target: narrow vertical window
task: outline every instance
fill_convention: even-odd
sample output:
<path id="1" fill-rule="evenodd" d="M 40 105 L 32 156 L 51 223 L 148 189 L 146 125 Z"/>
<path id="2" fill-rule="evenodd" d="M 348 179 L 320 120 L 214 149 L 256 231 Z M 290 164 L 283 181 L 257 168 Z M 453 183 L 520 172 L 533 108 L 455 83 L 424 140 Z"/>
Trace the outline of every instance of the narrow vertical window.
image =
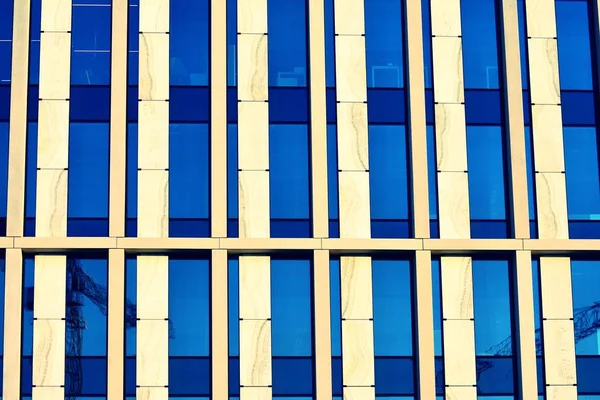
<path id="1" fill-rule="evenodd" d="M 137 301 L 137 257 L 126 257 L 125 272 L 125 297 L 126 305 L 125 338 L 125 354 L 124 383 L 125 395 L 135 397 L 136 393 L 136 338 L 137 334 L 136 327 L 137 315 L 136 311 Z"/>
<path id="2" fill-rule="evenodd" d="M 227 233 L 228 237 L 238 237 L 239 233 L 238 200 L 238 145 L 237 124 L 233 124 L 229 123 L 227 127 L 227 217 L 228 221 L 227 226 Z"/>
<path id="3" fill-rule="evenodd" d="M 329 237 L 335 238 L 339 237 L 339 214 L 338 179 L 337 141 L 336 124 L 327 124 L 327 157 L 328 169 L 327 173 L 328 181 L 328 206 L 329 228 Z"/>
<path id="4" fill-rule="evenodd" d="M 34 317 L 33 313 L 34 285 L 34 275 L 35 265 L 33 256 L 26 256 L 23 260 L 23 287 L 22 305 L 23 311 L 22 316 L 22 338 L 21 361 L 21 394 L 22 398 L 31 397 L 33 376 L 33 327 Z"/>

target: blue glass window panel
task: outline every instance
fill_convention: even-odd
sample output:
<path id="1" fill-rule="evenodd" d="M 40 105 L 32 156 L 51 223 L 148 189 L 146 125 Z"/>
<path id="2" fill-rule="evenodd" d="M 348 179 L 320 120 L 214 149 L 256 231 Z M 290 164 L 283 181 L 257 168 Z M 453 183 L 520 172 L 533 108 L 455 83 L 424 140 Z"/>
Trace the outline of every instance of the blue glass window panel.
<path id="1" fill-rule="evenodd" d="M 271 259 L 271 283 L 272 353 L 273 357 L 282 356 L 310 356 L 312 352 L 311 293 L 311 264 L 309 260 L 297 260 Z"/>
<path id="2" fill-rule="evenodd" d="M 232 124 L 228 124 L 227 129 L 227 199 L 227 215 L 230 222 L 237 220 L 238 216 L 238 146 L 237 125 Z M 228 228 L 228 237 L 237 237 L 237 233 Z"/>
<path id="3" fill-rule="evenodd" d="M 169 110 L 170 114 L 170 122 L 208 122 L 210 109 L 210 93 L 207 87 L 172 86 L 170 89 Z"/>
<path id="4" fill-rule="evenodd" d="M 128 51 L 128 62 L 127 66 L 128 78 L 128 85 L 138 85 L 139 75 L 139 54 L 136 50 L 136 52 Z M 137 113 L 137 102 L 135 105 Z M 137 99 L 137 94 L 136 97 Z"/>
<path id="5" fill-rule="evenodd" d="M 574 321 L 577 331 L 581 332 L 576 343 L 576 355 L 600 355 L 600 331 L 598 328 L 586 330 L 590 323 L 590 317 L 595 323 L 596 311 L 600 305 L 600 262 L 591 260 L 572 260 L 571 265 Z"/>
<path id="6" fill-rule="evenodd" d="M 372 220 L 383 219 L 408 220 L 409 216 L 407 146 L 406 131 L 404 126 L 391 126 L 369 125 L 369 154 L 371 210 L 371 216 Z"/>
<path id="7" fill-rule="evenodd" d="M 336 395 L 341 396 L 343 391 L 342 374 L 342 367 L 343 369 L 341 357 L 334 357 L 332 360 L 332 392 L 334 396 Z"/>
<path id="8" fill-rule="evenodd" d="M 313 387 L 313 360 L 310 358 L 288 357 L 274 357 L 272 361 L 272 378 L 273 395 L 283 395 L 287 396 L 294 395 L 312 395 Z"/>
<path id="9" fill-rule="evenodd" d="M 10 85 L 0 85 L 0 121 L 8 121 L 10 112 Z"/>
<path id="10" fill-rule="evenodd" d="M 106 236 L 108 232 L 109 170 L 109 125 L 102 123 L 74 123 L 70 124 L 69 143 L 68 205 L 68 232 L 70 236 Z"/>
<path id="11" fill-rule="evenodd" d="M 585 1 L 555 1 L 556 17 L 560 84 L 561 89 L 586 90 L 593 90 L 593 85 L 589 21 L 588 12 L 588 3 Z"/>
<path id="12" fill-rule="evenodd" d="M 72 50 L 110 50 L 111 32 L 111 8 L 110 4 L 104 5 L 93 5 L 95 6 L 73 4 L 72 13 Z"/>
<path id="13" fill-rule="evenodd" d="M 572 126 L 595 125 L 595 105 L 594 92 L 590 91 L 561 91 L 561 102 L 562 110 L 563 126 Z"/>
<path id="14" fill-rule="evenodd" d="M 0 258 L 0 305 L 1 306 L 0 313 L 0 339 L 4 344 L 4 306 L 5 284 L 5 272 L 6 268 L 5 261 L 3 254 Z M 4 348 L 0 349 L 0 356 L 2 356 Z"/>
<path id="15" fill-rule="evenodd" d="M 435 138 L 435 133 L 433 125 L 426 125 L 427 145 L 427 155 L 428 177 L 429 194 L 428 194 L 430 219 L 438 220 L 437 188 L 437 162 Z"/>
<path id="16" fill-rule="evenodd" d="M 535 208 L 535 189 L 534 185 L 535 181 L 535 172 L 532 149 L 533 149 L 532 142 L 533 144 L 531 129 L 528 125 L 524 127 L 525 144 L 526 156 L 527 178 L 528 201 L 528 205 L 529 219 L 534 221 L 536 217 Z"/>
<path id="17" fill-rule="evenodd" d="M 237 93 L 238 91 L 236 87 L 227 87 L 227 121 L 230 123 L 237 123 L 238 115 L 238 98 Z"/>
<path id="18" fill-rule="evenodd" d="M 229 366 L 228 376 L 229 380 L 228 384 L 229 394 L 231 395 L 235 395 L 239 396 L 240 388 L 240 368 L 239 357 L 230 357 L 228 361 L 228 368 Z"/>
<path id="19" fill-rule="evenodd" d="M 600 179 L 598 161 L 598 143 L 595 128 L 581 127 L 567 127 L 563 128 L 564 140 L 565 164 L 569 220 L 600 220 Z"/>
<path id="20" fill-rule="evenodd" d="M 467 135 L 468 175 L 469 184 L 470 214 L 472 220 L 506 220 L 506 202 L 504 170 L 504 152 L 503 133 L 500 126 L 467 126 Z"/>
<path id="21" fill-rule="evenodd" d="M 0 122 L 0 220 L 6 219 L 7 203 L 8 169 L 9 128 L 9 124 L 4 122 Z M 4 227 L 0 228 L 0 232 L 4 232 Z"/>
<path id="22" fill-rule="evenodd" d="M 194 396 L 203 395 L 208 396 L 210 393 L 210 359 L 207 357 L 169 357 L 169 399 L 173 400 L 178 398 L 174 396 L 183 396 L 187 400 L 199 399 L 199 397 L 189 397 Z"/>
<path id="23" fill-rule="evenodd" d="M 440 263 L 439 259 L 432 259 L 432 281 L 433 287 L 432 291 L 433 297 L 433 317 L 434 339 L 434 350 L 435 356 L 442 356 L 442 324 L 441 301 L 441 290 Z"/>
<path id="24" fill-rule="evenodd" d="M 404 124 L 406 121 L 406 93 L 404 89 L 382 89 L 368 88 L 367 97 L 369 105 L 368 110 L 368 120 L 370 124 Z"/>
<path id="25" fill-rule="evenodd" d="M 306 12 L 308 8 L 306 0 L 267 0 L 268 12 L 268 29 L 269 35 L 268 54 L 269 86 L 290 86 L 303 87 L 307 85 L 307 24 Z"/>
<path id="26" fill-rule="evenodd" d="M 0 42 L 0 85 L 9 85 L 11 78 L 11 52 L 12 42 Z"/>
<path id="27" fill-rule="evenodd" d="M 502 260 L 473 260 L 473 283 L 476 350 L 476 354 L 490 356 L 502 355 L 507 356 L 512 354 L 511 335 L 511 320 L 509 270 L 509 262 Z M 508 344 L 497 348 L 502 343 Z"/>
<path id="28" fill-rule="evenodd" d="M 329 88 L 335 86 L 335 51 L 334 36 L 335 38 L 334 29 L 334 17 L 333 13 L 334 5 L 334 0 L 324 0 L 325 35 L 325 52 L 326 74 L 326 86 Z"/>
<path id="29" fill-rule="evenodd" d="M 126 217 L 127 221 L 126 232 L 126 236 L 136 236 L 137 218 L 137 202 L 138 164 L 138 156 L 137 152 L 138 146 L 138 128 L 137 124 L 128 124 L 127 136 L 126 183 Z"/>
<path id="30" fill-rule="evenodd" d="M 425 88 L 430 89 L 432 88 L 432 78 L 433 72 L 432 65 L 432 54 L 431 31 L 431 21 L 430 6 L 429 1 L 421 1 L 422 15 L 422 21 L 423 43 L 423 52 L 424 66 L 423 64 L 424 72 Z"/>
<path id="31" fill-rule="evenodd" d="M 94 396 L 93 399 L 100 400 L 97 396 L 102 395 L 106 396 L 107 390 L 107 361 L 106 357 L 99 358 L 95 357 L 84 357 L 76 358 L 66 357 L 66 368 L 73 367 L 73 373 L 67 372 L 65 375 L 65 397 L 68 398 L 76 396 L 78 400 L 82 399 L 81 395 L 86 396 Z"/>
<path id="32" fill-rule="evenodd" d="M 29 123 L 27 131 L 26 156 L 26 171 L 25 194 L 25 236 L 34 236 L 35 234 L 36 197 L 37 163 L 37 145 L 38 141 L 37 128 L 37 123 Z"/>
<path id="33" fill-rule="evenodd" d="M 270 174 L 270 211 L 272 220 L 308 220 L 310 216 L 309 177 L 308 129 L 306 125 L 270 125 L 269 152 Z M 296 236 L 305 237 L 310 235 L 310 231 L 300 230 L 295 232 L 291 229 L 280 233 L 285 237 L 292 237 Z"/>
<path id="34" fill-rule="evenodd" d="M 208 124 L 170 124 L 169 157 L 169 215 L 171 236 L 198 237 L 210 236 L 209 217 L 210 168 Z"/>
<path id="35" fill-rule="evenodd" d="M 239 263 L 237 259 L 230 259 L 228 262 L 228 314 L 229 336 L 229 356 L 239 356 Z"/>
<path id="36" fill-rule="evenodd" d="M 327 151 L 328 173 L 328 210 L 330 219 L 338 219 L 338 172 L 337 149 L 337 135 L 336 126 L 328 123 L 327 128 Z"/>
<path id="37" fill-rule="evenodd" d="M 29 57 L 29 82 L 31 85 L 35 85 L 39 84 L 40 57 L 40 39 L 36 40 L 32 40 L 30 43 Z"/>
<path id="38" fill-rule="evenodd" d="M 403 20 L 400 0 L 365 0 L 365 30 L 366 48 L 367 82 L 368 87 L 390 88 L 399 88 L 404 86 L 403 43 Z"/>
<path id="39" fill-rule="evenodd" d="M 414 374 L 414 366 L 415 360 L 410 357 L 375 357 L 375 394 L 379 396 L 386 396 L 377 399 L 384 399 L 388 400 L 395 399 L 413 399 L 413 397 L 388 397 L 391 395 L 411 395 L 415 393 L 414 386 L 415 379 Z"/>
<path id="40" fill-rule="evenodd" d="M 127 317 L 126 321 L 125 340 L 125 355 L 133 358 L 133 365 L 135 368 L 136 342 L 136 328 L 133 324 L 137 317 L 136 311 L 137 299 L 137 259 L 133 257 L 126 258 L 125 273 L 125 285 L 126 307 L 126 313 Z M 135 387 L 135 371 L 134 369 L 133 379 L 134 389 Z"/>
<path id="41" fill-rule="evenodd" d="M 499 395 L 503 395 L 515 393 L 514 367 L 515 363 L 513 357 L 477 357 L 476 359 L 478 374 L 477 385 L 478 395 L 494 395 L 491 399 L 496 400 L 504 398 L 495 396 Z"/>
<path id="42" fill-rule="evenodd" d="M 443 368 L 444 366 L 443 358 L 435 356 L 435 379 L 436 391 L 436 395 L 443 396 L 445 391 L 445 377 Z"/>
<path id="43" fill-rule="evenodd" d="M 108 122 L 110 118 L 110 88 L 107 84 L 103 86 L 80 85 L 76 86 L 71 86 L 70 103 L 70 118 L 71 122 Z"/>
<path id="44" fill-rule="evenodd" d="M 128 17 L 128 48 L 129 52 L 137 52 L 139 49 L 139 5 L 130 3 Z"/>
<path id="45" fill-rule="evenodd" d="M 503 116 L 502 111 L 502 96 L 499 90 L 494 89 L 490 90 L 475 90 L 471 89 L 469 90 L 465 90 L 465 111 L 466 123 L 469 125 L 487 124 L 485 125 L 501 125 Z"/>
<path id="46" fill-rule="evenodd" d="M 600 380 L 598 379 L 597 372 L 600 367 L 600 357 L 596 356 L 577 356 L 576 359 L 577 383 L 577 387 L 579 395 L 577 400 L 600 400 L 600 395 L 594 396 L 584 396 L 583 393 L 587 393 L 600 394 Z"/>
<path id="47" fill-rule="evenodd" d="M 208 86 L 209 42 L 209 11 L 208 0 L 180 0 L 170 2 L 170 17 L 171 21 L 169 34 L 170 42 L 170 85 L 201 86 Z"/>
<path id="48" fill-rule="evenodd" d="M 2 6 L 3 11 L 0 15 L 0 40 L 11 40 L 12 36 L 13 16 L 13 1 L 3 1 Z"/>
<path id="49" fill-rule="evenodd" d="M 532 261 L 532 271 L 533 293 L 534 319 L 534 325 L 535 329 L 536 341 L 537 342 L 541 343 L 541 312 L 540 305 L 541 299 L 540 295 L 539 272 L 539 261 L 535 257 Z M 537 347 L 536 356 L 542 356 L 542 346 Z M 538 377 L 543 376 L 543 372 L 538 368 Z"/>
<path id="50" fill-rule="evenodd" d="M 126 357 L 125 362 L 124 384 L 125 388 L 125 394 L 129 396 L 136 396 L 136 361 L 135 357 Z"/>
<path id="51" fill-rule="evenodd" d="M 528 71 L 527 43 L 526 29 L 525 24 L 526 18 L 524 0 L 517 0 L 518 25 L 519 33 L 519 39 L 520 59 L 521 67 L 522 89 L 528 89 L 529 78 Z"/>
<path id="52" fill-rule="evenodd" d="M 23 295 L 22 299 L 23 303 L 22 324 L 22 348 L 21 353 L 22 357 L 21 376 L 21 394 L 30 394 L 32 385 L 32 361 L 33 339 L 33 325 L 34 271 L 35 267 L 34 258 L 25 256 L 23 262 Z"/>
<path id="53" fill-rule="evenodd" d="M 309 107 L 308 89 L 295 87 L 271 87 L 269 90 L 269 118 L 271 123 L 279 123 L 283 124 L 290 123 L 303 123 L 307 124 L 309 121 Z"/>
<path id="54" fill-rule="evenodd" d="M 340 263 L 339 259 L 330 259 L 330 288 L 331 310 L 331 336 L 332 356 L 337 357 L 341 357 L 341 298 L 340 275 Z"/>
<path id="55" fill-rule="evenodd" d="M 184 259 L 169 257 L 169 321 L 172 325 L 173 334 L 169 341 L 169 356 L 197 356 L 209 356 L 209 317 L 210 313 L 209 300 L 209 260 L 193 259 Z"/>
<path id="56" fill-rule="evenodd" d="M 494 89 L 499 88 L 497 20 L 495 6 L 495 0 L 461 0 L 462 36 L 465 88 L 479 88 Z"/>
<path id="57" fill-rule="evenodd" d="M 30 36 L 30 40 L 35 40 L 39 41 L 41 36 L 41 0 L 33 0 L 31 1 Z"/>
<path id="58" fill-rule="evenodd" d="M 110 85 L 110 64 L 111 60 L 109 51 L 82 51 L 74 50 L 71 59 L 71 85 Z"/>
<path id="59" fill-rule="evenodd" d="M 375 356 L 411 356 L 413 340 L 412 325 L 411 280 L 410 261 L 404 260 L 372 260 L 373 295 L 374 347 Z"/>
<path id="60" fill-rule="evenodd" d="M 226 5 L 227 19 L 226 28 L 227 32 L 226 36 L 227 44 L 227 82 L 228 86 L 233 86 L 237 85 L 237 48 L 237 0 L 226 0 Z"/>

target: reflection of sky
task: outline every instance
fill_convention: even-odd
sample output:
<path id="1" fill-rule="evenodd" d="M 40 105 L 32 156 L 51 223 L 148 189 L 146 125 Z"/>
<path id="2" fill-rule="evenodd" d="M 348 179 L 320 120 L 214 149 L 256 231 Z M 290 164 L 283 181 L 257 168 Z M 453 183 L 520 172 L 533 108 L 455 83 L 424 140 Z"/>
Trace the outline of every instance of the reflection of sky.
<path id="1" fill-rule="evenodd" d="M 600 302 L 600 261 L 582 260 L 571 260 L 572 275 L 573 305 L 575 313 L 581 308 L 590 306 L 597 302 Z M 597 328 L 594 333 L 576 343 L 576 355 L 596 355 L 600 354 L 600 338 Z M 577 332 L 577 325 L 575 328 Z"/>

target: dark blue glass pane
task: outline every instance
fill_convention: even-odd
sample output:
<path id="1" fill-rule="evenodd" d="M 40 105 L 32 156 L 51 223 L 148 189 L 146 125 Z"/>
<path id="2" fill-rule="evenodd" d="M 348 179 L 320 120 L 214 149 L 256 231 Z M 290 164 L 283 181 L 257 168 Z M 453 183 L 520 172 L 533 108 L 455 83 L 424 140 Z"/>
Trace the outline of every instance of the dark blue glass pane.
<path id="1" fill-rule="evenodd" d="M 519 40 L 520 58 L 521 68 L 522 86 L 524 89 L 528 89 L 529 78 L 528 73 L 528 62 L 527 53 L 526 48 L 527 40 L 525 24 L 526 18 L 524 2 L 523 0 L 517 0 L 517 5 L 519 33 Z"/>
<path id="2" fill-rule="evenodd" d="M 127 89 L 126 108 L 127 106 L 127 120 L 130 122 L 137 122 L 138 116 L 138 86 L 129 86 Z"/>
<path id="3" fill-rule="evenodd" d="M 441 301 L 441 292 L 440 263 L 439 259 L 432 259 L 432 284 L 433 306 L 433 318 L 434 340 L 434 352 L 436 356 L 442 356 L 442 324 Z"/>
<path id="4" fill-rule="evenodd" d="M 238 108 L 237 87 L 227 87 L 227 121 L 230 123 L 237 123 L 238 111 L 237 113 Z"/>
<path id="5" fill-rule="evenodd" d="M 268 17 L 268 25 L 269 38 L 268 47 L 268 54 L 269 86 L 286 86 L 305 87 L 307 83 L 307 20 L 306 16 L 307 8 L 307 0 L 267 0 Z"/>
<path id="6" fill-rule="evenodd" d="M 437 159 L 434 127 L 431 125 L 427 125 L 426 129 L 427 141 L 427 156 L 428 178 L 428 184 L 429 188 L 428 192 L 429 212 L 430 219 L 434 220 L 438 218 L 437 189 Z"/>
<path id="7" fill-rule="evenodd" d="M 3 11 L 0 15 L 0 40 L 11 40 L 12 36 L 13 14 L 13 2 L 9 1 L 2 2 L 2 7 Z"/>
<path id="8" fill-rule="evenodd" d="M 588 5 L 587 1 L 556 1 L 556 21 L 559 62 L 560 83 L 561 89 L 593 89 L 590 37 L 591 35 L 589 24 Z"/>
<path id="9" fill-rule="evenodd" d="M 25 194 L 25 208 L 26 226 L 25 232 L 26 236 L 34 236 L 35 232 L 36 199 L 37 162 L 37 136 L 37 123 L 29 123 L 27 131 L 26 156 L 26 171 Z"/>
<path id="10" fill-rule="evenodd" d="M 445 376 L 443 368 L 444 367 L 443 358 L 435 356 L 435 379 L 436 391 L 436 395 L 443 396 L 445 392 Z"/>
<path id="11" fill-rule="evenodd" d="M 600 238 L 600 221 L 596 220 L 597 221 L 569 221 L 569 238 L 574 239 L 596 239 Z"/>
<path id="12" fill-rule="evenodd" d="M 126 232 L 126 236 L 135 236 L 135 232 L 137 228 L 137 203 L 138 159 L 137 151 L 138 145 L 138 128 L 137 124 L 128 124 L 127 138 L 126 181 L 126 207 L 127 227 L 129 228 Z"/>
<path id="13" fill-rule="evenodd" d="M 8 175 L 8 157 L 9 135 L 9 124 L 4 122 L 0 122 L 0 218 L 6 218 L 7 197 Z M 0 230 L 0 234 L 4 234 L 4 230 Z"/>
<path id="14" fill-rule="evenodd" d="M 343 368 L 341 357 L 332 357 L 332 391 L 334 396 L 341 396 L 343 392 L 342 367 Z"/>
<path id="15" fill-rule="evenodd" d="M 478 374 L 477 384 L 478 394 L 483 395 L 508 395 L 515 394 L 514 373 L 514 361 L 513 357 L 477 357 L 476 360 L 477 376 Z"/>
<path id="16" fill-rule="evenodd" d="M 501 94 L 499 90 L 465 90 L 465 106 L 466 120 L 467 124 L 472 125 L 484 124 L 491 125 L 498 125 L 502 123 L 502 119 Z"/>
<path id="17" fill-rule="evenodd" d="M 236 60 L 237 52 L 236 48 L 237 44 L 237 0 L 226 0 L 227 24 L 226 22 L 227 38 L 227 82 L 228 86 L 236 86 L 237 63 Z"/>
<path id="18" fill-rule="evenodd" d="M 104 51 L 81 51 L 73 50 L 71 61 L 71 85 L 110 85 L 110 53 L 108 50 Z"/>
<path id="19" fill-rule="evenodd" d="M 238 146 L 237 125 L 229 124 L 227 128 L 227 188 L 228 186 L 227 195 L 227 202 L 228 200 L 227 208 L 228 210 L 227 215 L 229 219 L 236 219 L 238 216 Z M 232 237 L 232 232 L 228 232 L 228 236 Z"/>
<path id="20" fill-rule="evenodd" d="M 371 222 L 371 238 L 411 238 L 411 225 L 410 221 L 406 220 L 374 220 L 374 218 Z"/>
<path id="21" fill-rule="evenodd" d="M 228 364 L 229 369 L 228 372 L 228 377 L 229 381 L 228 383 L 229 395 L 239 395 L 240 389 L 240 378 L 239 361 L 239 357 L 230 357 Z"/>
<path id="22" fill-rule="evenodd" d="M 188 87 L 170 87 L 170 94 L 169 106 L 170 118 L 170 122 L 208 122 L 210 109 L 210 94 L 208 88 Z"/>
<path id="23" fill-rule="evenodd" d="M 311 237 L 311 224 L 309 219 L 274 219 L 272 218 L 270 222 L 270 233 L 272 238 L 306 238 Z"/>
<path id="24" fill-rule="evenodd" d="M 561 91 L 561 98 L 563 125 L 566 126 L 570 126 L 595 125 L 595 105 L 594 93 L 591 91 Z"/>
<path id="25" fill-rule="evenodd" d="M 65 367 L 66 371 L 65 378 L 65 396 L 95 396 L 107 394 L 107 359 L 104 357 L 66 357 L 65 362 Z"/>
<path id="26" fill-rule="evenodd" d="M 108 219 L 109 175 L 109 125 L 104 123 L 72 123 L 70 127 L 69 140 L 68 206 L 68 219 Z M 89 222 L 88 227 L 92 228 L 89 233 L 80 231 L 85 225 L 72 226 L 85 236 L 94 236 L 94 234 L 107 234 L 98 226 L 94 229 L 96 224 L 100 224 L 104 221 Z M 69 236 L 74 236 L 74 232 L 67 231 Z"/>
<path id="27" fill-rule="evenodd" d="M 329 237 L 334 238 L 339 238 L 339 220 L 337 219 L 330 219 L 329 222 Z"/>
<path id="28" fill-rule="evenodd" d="M 327 157 L 328 169 L 327 173 L 328 183 L 328 206 L 329 218 L 335 219 L 338 218 L 338 172 L 337 149 L 337 134 L 335 125 L 327 124 Z M 330 237 L 336 237 L 331 235 L 330 231 Z"/>
<path id="29" fill-rule="evenodd" d="M 325 33 L 325 52 L 326 74 L 326 84 L 327 88 L 335 86 L 335 64 L 334 60 L 335 56 L 334 33 L 334 17 L 333 13 L 334 5 L 334 0 L 324 0 Z"/>
<path id="30" fill-rule="evenodd" d="M 76 51 L 79 50 L 110 50 L 111 30 L 111 10 L 110 3 L 104 5 L 88 6 L 86 5 L 74 4 L 72 10 L 72 49 Z"/>
<path id="31" fill-rule="evenodd" d="M 169 218 L 169 237 L 210 237 L 210 220 L 197 218 L 195 219 L 183 219 Z"/>
<path id="32" fill-rule="evenodd" d="M 9 90 L 11 77 L 11 42 L 4 42 L 0 40 L 0 60 L 2 60 L 0 63 L 0 86 L 7 91 Z M 2 110 L 2 112 L 6 112 L 6 110 Z M 0 105 L 0 111 L 2 108 Z M 1 100 L 0 104 L 2 104 Z"/>
<path id="33" fill-rule="evenodd" d="M 137 86 L 139 79 L 139 52 L 132 52 L 131 49 L 128 55 L 128 63 L 127 67 L 128 77 L 128 85 L 132 85 Z M 128 112 L 129 115 L 129 109 Z"/>
<path id="34" fill-rule="evenodd" d="M 0 261 L 0 296 L 2 296 L 0 299 L 0 305 L 2 308 L 0 311 L 0 338 L 3 344 L 4 336 L 4 306 L 5 284 L 5 275 L 6 267 L 4 257 Z M 0 350 L 0 358 L 3 353 L 4 349 Z"/>
<path id="35" fill-rule="evenodd" d="M 271 87 L 269 90 L 269 119 L 271 123 L 308 123 L 308 90 L 304 88 L 283 88 Z"/>
<path id="36" fill-rule="evenodd" d="M 201 86 L 207 86 L 209 77 L 208 70 L 209 58 L 208 54 L 209 44 L 209 18 L 210 12 L 207 0 L 180 0 L 170 2 L 170 17 L 171 21 L 169 34 L 170 66 L 170 85 Z"/>
<path id="37" fill-rule="evenodd" d="M 282 356 L 287 357 L 311 356 L 312 351 L 311 294 L 311 264 L 309 260 L 292 260 L 272 259 L 271 264 L 271 303 L 272 335 L 272 357 Z"/>
<path id="38" fill-rule="evenodd" d="M 310 358 L 303 358 L 295 357 L 291 358 L 279 357 L 273 357 L 272 363 L 273 385 L 273 395 L 312 395 L 313 389 L 313 360 Z"/>
<path id="39" fill-rule="evenodd" d="M 21 395 L 27 395 L 31 396 L 32 388 L 32 356 L 23 357 L 21 361 L 22 362 L 21 367 Z"/>
<path id="40" fill-rule="evenodd" d="M 524 126 L 525 145 L 526 157 L 527 179 L 528 201 L 528 212 L 530 220 L 536 220 L 535 205 L 535 189 L 534 185 L 535 181 L 535 170 L 533 158 L 533 140 L 530 126 Z"/>
<path id="41" fill-rule="evenodd" d="M 339 259 L 330 259 L 330 288 L 331 310 L 330 319 L 331 317 L 331 336 L 332 356 L 341 356 L 341 297 L 340 274 L 340 265 Z"/>
<path id="42" fill-rule="evenodd" d="M 179 222 L 172 227 L 176 229 L 177 236 L 184 236 L 186 232 L 190 234 L 199 233 L 206 233 L 206 222 L 209 217 L 210 165 L 209 152 L 210 146 L 209 142 L 208 125 L 204 124 L 170 124 L 169 143 L 169 218 Z"/>
<path id="43" fill-rule="evenodd" d="M 337 116 L 336 91 L 334 88 L 328 88 L 326 91 L 326 102 L 327 124 L 335 124 L 337 120 Z"/>
<path id="44" fill-rule="evenodd" d="M 523 102 L 524 124 L 527 125 L 531 125 L 531 110 L 530 95 L 529 91 L 525 90 L 524 89 L 522 93 L 523 97 Z"/>
<path id="45" fill-rule="evenodd" d="M 377 87 L 382 88 L 386 87 L 399 88 L 404 86 L 403 43 L 403 20 L 401 2 L 397 0 L 365 0 L 365 27 L 366 49 L 367 83 L 368 87 Z"/>
<path id="46" fill-rule="evenodd" d="M 376 395 L 414 395 L 415 391 L 414 386 L 414 359 L 410 357 L 379 357 L 375 356 L 375 389 Z"/>
<path id="47" fill-rule="evenodd" d="M 128 26 L 128 49 L 131 53 L 133 51 L 137 53 L 139 49 L 139 18 L 140 20 L 139 11 L 139 7 L 137 3 L 134 3 L 134 1 L 140 1 L 138 0 L 134 0 L 129 2 L 128 17 L 129 21 Z"/>
<path id="48" fill-rule="evenodd" d="M 421 1 L 422 15 L 422 21 L 423 43 L 424 72 L 425 82 L 425 89 L 432 89 L 432 65 L 431 26 L 431 22 L 430 5 L 428 1 Z"/>
<path id="49" fill-rule="evenodd" d="M 426 118 L 426 123 L 432 125 L 436 122 L 435 121 L 434 100 L 433 91 L 429 89 L 425 91 L 425 96 Z"/>
<path id="50" fill-rule="evenodd" d="M 508 221 L 504 220 L 471 220 L 470 226 L 471 232 L 471 237 L 475 239 L 504 239 L 509 237 L 509 225 Z"/>
<path id="51" fill-rule="evenodd" d="M 125 373 L 124 378 L 125 394 L 128 396 L 136 396 L 136 361 L 135 357 L 126 357 L 125 364 Z"/>
<path id="52" fill-rule="evenodd" d="M 228 262 L 228 320 L 229 342 L 229 356 L 239 356 L 239 264 L 237 259 L 230 259 Z"/>
<path id="53" fill-rule="evenodd" d="M 368 109 L 368 119 L 370 124 L 404 124 L 406 120 L 405 90 L 401 89 L 369 89 L 367 94 L 369 106 Z"/>
<path id="54" fill-rule="evenodd" d="M 600 356 L 577 356 L 576 359 L 577 383 L 578 394 L 600 394 L 600 381 L 596 372 L 600 370 Z"/>
<path id="55" fill-rule="evenodd" d="M 0 121 L 8 121 L 10 113 L 10 85 L 4 85 L 0 84 Z"/>
<path id="56" fill-rule="evenodd" d="M 71 121 L 82 121 L 86 122 L 93 121 L 104 121 L 108 122 L 110 118 L 110 88 L 106 86 L 72 86 L 71 89 L 70 109 Z"/>
<path id="57" fill-rule="evenodd" d="M 437 220 L 430 220 L 430 237 L 433 238 L 439 238 L 439 221 Z"/>
<path id="58" fill-rule="evenodd" d="M 189 396 L 193 395 L 198 396 L 209 396 L 211 384 L 210 377 L 210 373 L 211 369 L 209 357 L 169 357 L 169 396 Z"/>
<path id="59" fill-rule="evenodd" d="M 497 19 L 495 6 L 496 0 L 461 0 L 462 38 L 465 88 L 480 88 L 493 89 L 499 87 L 498 39 Z"/>

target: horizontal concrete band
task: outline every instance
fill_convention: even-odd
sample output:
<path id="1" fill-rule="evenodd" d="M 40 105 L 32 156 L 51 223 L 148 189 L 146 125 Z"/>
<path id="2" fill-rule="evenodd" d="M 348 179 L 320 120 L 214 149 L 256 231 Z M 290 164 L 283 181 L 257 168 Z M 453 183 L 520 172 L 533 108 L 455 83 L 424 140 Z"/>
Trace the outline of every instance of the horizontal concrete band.
<path id="1" fill-rule="evenodd" d="M 255 239 L 245 238 L 151 238 L 67 237 L 46 238 L 40 237 L 0 237 L 0 249 L 16 248 L 28 252 L 122 249 L 128 252 L 157 252 L 183 250 L 228 250 L 234 253 L 311 250 L 328 250 L 333 253 L 352 252 L 403 251 L 429 250 L 434 253 L 473 252 L 486 252 L 529 250 L 534 253 L 553 254 L 566 254 L 595 251 L 600 251 L 600 240 L 554 239 L 402 239 L 365 239 L 331 238 L 327 239 L 311 238 L 300 239 L 268 238 Z"/>

